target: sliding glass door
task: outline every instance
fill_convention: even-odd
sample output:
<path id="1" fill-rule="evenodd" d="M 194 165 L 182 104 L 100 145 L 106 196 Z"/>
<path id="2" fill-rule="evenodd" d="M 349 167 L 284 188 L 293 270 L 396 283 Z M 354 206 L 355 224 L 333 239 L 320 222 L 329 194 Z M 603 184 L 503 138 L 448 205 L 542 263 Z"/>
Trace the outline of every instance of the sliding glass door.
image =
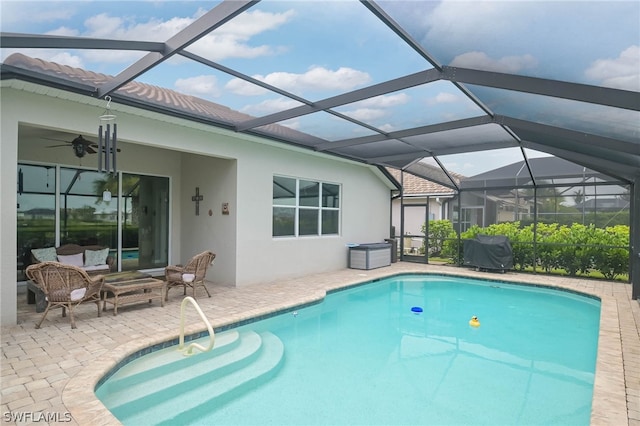
<path id="1" fill-rule="evenodd" d="M 118 270 L 133 270 L 166 267 L 168 260 L 169 218 L 169 178 L 126 173 L 110 174 L 90 170 L 44 165 L 18 164 L 18 226 L 17 231 L 18 251 L 17 268 L 18 280 L 24 280 L 24 270 L 31 261 L 30 249 L 57 246 L 70 243 L 82 245 L 98 245 L 109 247 L 117 263 Z"/>
<path id="2" fill-rule="evenodd" d="M 31 248 L 53 247 L 56 241 L 56 168 L 52 166 L 40 166 L 21 164 L 18 166 L 17 187 L 17 277 L 19 281 L 24 280 L 24 270 L 31 262 Z"/>
<path id="3" fill-rule="evenodd" d="M 166 266 L 168 261 L 169 193 L 169 186 L 167 178 L 127 174 L 122 173 L 122 204 L 121 208 L 122 228 L 122 269 L 126 270 L 158 268 Z"/>
<path id="4" fill-rule="evenodd" d="M 117 195 L 117 176 L 112 176 L 94 171 L 68 168 L 60 168 L 60 186 L 59 201 L 60 223 L 60 244 L 97 245 L 108 247 L 115 251 L 118 242 L 117 211 L 117 197 L 105 196 L 105 190 L 110 186 Z"/>

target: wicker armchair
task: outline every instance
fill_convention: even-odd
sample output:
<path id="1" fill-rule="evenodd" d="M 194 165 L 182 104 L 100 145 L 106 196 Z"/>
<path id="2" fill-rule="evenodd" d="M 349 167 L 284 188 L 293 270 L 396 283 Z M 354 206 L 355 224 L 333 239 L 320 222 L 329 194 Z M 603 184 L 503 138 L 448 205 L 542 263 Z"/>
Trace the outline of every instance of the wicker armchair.
<path id="1" fill-rule="evenodd" d="M 27 277 L 43 290 L 46 298 L 47 306 L 41 319 L 34 328 L 39 328 L 51 308 L 62 307 L 62 316 L 65 317 L 68 308 L 72 330 L 76 328 L 74 313 L 74 308 L 83 302 L 95 302 L 98 308 L 98 316 L 101 317 L 100 297 L 104 279 L 102 275 L 91 277 L 82 269 L 78 267 L 57 262 L 48 261 L 28 266 L 26 270 Z"/>
<path id="2" fill-rule="evenodd" d="M 165 300 L 168 300 L 168 293 L 171 288 L 179 286 L 183 287 L 183 294 L 186 295 L 187 287 L 193 288 L 193 296 L 195 299 L 196 288 L 199 284 L 204 288 L 209 297 L 212 297 L 204 282 L 209 264 L 210 266 L 217 255 L 209 251 L 205 251 L 190 259 L 186 265 L 167 266 L 165 269 L 165 278 L 167 283 Z"/>

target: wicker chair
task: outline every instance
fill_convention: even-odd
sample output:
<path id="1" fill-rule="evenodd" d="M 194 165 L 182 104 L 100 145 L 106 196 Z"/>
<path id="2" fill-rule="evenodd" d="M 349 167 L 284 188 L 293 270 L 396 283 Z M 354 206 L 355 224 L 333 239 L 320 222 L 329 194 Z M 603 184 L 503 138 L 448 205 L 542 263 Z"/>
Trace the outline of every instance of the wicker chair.
<path id="1" fill-rule="evenodd" d="M 51 308 L 62 307 L 62 316 L 66 317 L 66 310 L 69 309 L 70 320 L 72 329 L 76 328 L 74 313 L 74 308 L 83 302 L 95 302 L 98 308 L 98 317 L 101 317 L 100 300 L 101 292 L 105 277 L 101 275 L 91 277 L 81 268 L 74 266 L 51 261 L 29 265 L 26 270 L 27 277 L 43 290 L 47 301 L 47 306 L 41 319 L 34 328 L 39 328 Z"/>
<path id="2" fill-rule="evenodd" d="M 181 265 L 167 266 L 165 269 L 165 278 L 167 283 L 165 300 L 168 300 L 168 293 L 171 288 L 179 286 L 183 287 L 183 294 L 186 295 L 187 287 L 193 288 L 193 297 L 195 298 L 196 292 L 196 288 L 199 284 L 204 288 L 209 297 L 212 297 L 204 282 L 209 264 L 210 266 L 217 255 L 209 251 L 205 251 L 190 259 L 186 265 Z"/>

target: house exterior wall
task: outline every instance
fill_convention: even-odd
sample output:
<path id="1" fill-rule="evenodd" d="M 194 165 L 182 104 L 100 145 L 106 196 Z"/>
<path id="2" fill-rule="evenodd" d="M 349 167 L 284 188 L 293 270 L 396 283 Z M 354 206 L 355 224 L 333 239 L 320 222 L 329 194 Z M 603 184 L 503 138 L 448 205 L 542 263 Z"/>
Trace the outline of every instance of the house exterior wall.
<path id="1" fill-rule="evenodd" d="M 17 295 L 15 283 L 16 279 L 17 239 L 16 229 L 17 225 L 16 207 L 17 203 L 17 172 L 16 167 L 19 111 L 8 107 L 11 100 L 6 97 L 4 91 L 0 95 L 0 188 L 2 188 L 0 199 L 0 249 L 0 325 L 15 324 L 17 320 Z"/>
<path id="2" fill-rule="evenodd" d="M 171 194 L 169 264 L 181 263 L 200 251 L 212 250 L 218 255 L 207 277 L 212 281 L 240 286 L 344 268 L 347 264 L 347 243 L 381 241 L 389 236 L 391 184 L 374 168 L 364 165 L 220 129 L 126 106 L 111 104 L 112 112 L 117 115 L 119 144 L 118 170 L 169 177 Z M 2 196 L 0 200 L 0 215 L 2 233 L 0 286 L 2 325 L 16 322 L 16 178 L 18 161 L 42 162 L 94 168 L 97 161 L 91 157 L 76 158 L 70 149 L 43 149 L 43 141 L 30 141 L 18 136 L 19 123 L 79 134 L 97 134 L 98 116 L 104 112 L 104 101 L 26 83 L 13 83 L 22 90 L 9 87 L 10 82 L 2 82 L 2 121 L 0 155 Z M 272 238 L 272 181 L 274 174 L 341 184 L 341 232 L 339 236 L 287 238 Z M 195 205 L 191 198 L 195 193 L 198 186 L 203 199 L 200 203 L 200 214 L 195 216 Z M 222 202 L 230 205 L 230 215 L 222 215 Z"/>
<path id="3" fill-rule="evenodd" d="M 412 207 L 405 208 L 404 229 L 405 234 L 418 235 L 422 235 L 421 230 L 425 220 L 425 207 Z M 442 203 L 443 199 L 435 199 L 439 197 L 429 197 L 429 220 L 440 220 L 445 218 L 442 214 Z M 399 236 L 401 232 L 401 202 L 400 198 L 395 198 L 392 203 L 392 224 L 395 228 L 396 235 Z M 424 205 L 427 201 L 427 197 L 417 197 L 415 198 L 405 198 L 404 201 L 405 206 L 410 205 L 420 204 Z"/>
<path id="4" fill-rule="evenodd" d="M 306 153 L 271 148 L 266 146 L 247 147 L 250 151 L 240 153 L 238 163 L 238 220 L 237 285 L 245 285 L 282 277 L 291 277 L 343 268 L 347 266 L 347 243 L 381 242 L 389 236 L 390 187 L 386 186 L 369 168 L 343 161 L 314 156 Z M 337 236 L 283 238 L 272 238 L 272 181 L 275 174 L 339 184 L 341 185 L 341 234 Z"/>

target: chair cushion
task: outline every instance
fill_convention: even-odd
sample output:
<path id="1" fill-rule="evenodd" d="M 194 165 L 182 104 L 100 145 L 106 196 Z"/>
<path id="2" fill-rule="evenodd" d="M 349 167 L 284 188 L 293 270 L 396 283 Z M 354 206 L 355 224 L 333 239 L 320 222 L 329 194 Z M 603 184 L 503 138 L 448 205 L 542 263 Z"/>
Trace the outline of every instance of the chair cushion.
<path id="1" fill-rule="evenodd" d="M 69 294 L 69 299 L 67 299 L 66 292 L 63 290 L 58 290 L 51 293 L 51 300 L 49 297 L 45 297 L 45 300 L 49 301 L 49 300 L 56 302 L 64 302 L 69 300 L 74 302 L 83 299 L 86 293 L 86 288 L 73 289 Z"/>
<path id="2" fill-rule="evenodd" d="M 70 297 L 71 301 L 76 301 L 80 300 L 85 296 L 87 288 L 78 288 L 80 289 L 75 289 L 70 292 Z"/>
<path id="3" fill-rule="evenodd" d="M 81 268 L 88 272 L 91 271 L 98 271 L 103 270 L 107 271 L 110 270 L 109 265 L 105 264 L 102 264 L 100 265 L 85 266 Z"/>
<path id="4" fill-rule="evenodd" d="M 48 248 L 32 249 L 31 251 L 35 259 L 40 262 L 51 261 L 57 261 L 57 255 L 55 247 L 50 247 Z"/>
<path id="5" fill-rule="evenodd" d="M 85 250 L 84 266 L 89 266 L 105 265 L 106 263 L 109 252 L 109 248 L 105 248 L 100 250 Z"/>
<path id="6" fill-rule="evenodd" d="M 77 253 L 79 254 L 69 255 L 59 255 L 57 256 L 58 262 L 69 265 L 81 267 L 84 266 L 83 253 Z"/>

